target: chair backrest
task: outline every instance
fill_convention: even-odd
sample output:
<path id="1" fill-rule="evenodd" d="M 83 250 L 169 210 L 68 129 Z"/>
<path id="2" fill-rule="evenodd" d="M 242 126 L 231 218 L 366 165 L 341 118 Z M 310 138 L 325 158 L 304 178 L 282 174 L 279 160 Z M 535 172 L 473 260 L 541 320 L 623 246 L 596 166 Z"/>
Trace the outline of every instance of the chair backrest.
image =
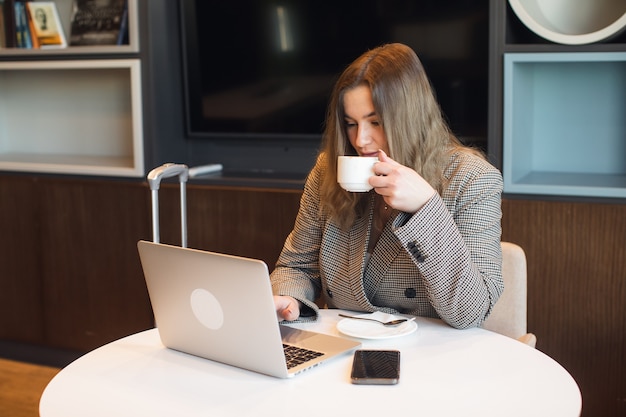
<path id="1" fill-rule="evenodd" d="M 482 327 L 489 330 L 517 339 L 525 335 L 527 331 L 527 269 L 525 253 L 521 247 L 515 244 L 507 242 L 502 242 L 502 272 L 504 283 L 504 291 L 499 300 L 494 307 L 491 314 L 484 323 Z"/>

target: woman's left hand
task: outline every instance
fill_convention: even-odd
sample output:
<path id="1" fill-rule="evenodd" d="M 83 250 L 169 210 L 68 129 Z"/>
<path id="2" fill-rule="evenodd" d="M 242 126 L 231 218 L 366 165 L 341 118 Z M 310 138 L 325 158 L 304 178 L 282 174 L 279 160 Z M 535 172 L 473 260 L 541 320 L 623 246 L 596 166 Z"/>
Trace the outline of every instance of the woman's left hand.
<path id="1" fill-rule="evenodd" d="M 387 156 L 385 152 L 380 149 L 378 157 L 380 161 L 374 165 L 374 171 L 376 176 L 370 178 L 369 183 L 374 187 L 376 192 L 382 196 L 386 204 L 390 207 L 397 210 L 409 213 L 415 213 L 435 194 L 435 190 L 430 185 L 422 176 L 412 169 L 402 165 Z"/>
<path id="2" fill-rule="evenodd" d="M 285 320 L 290 321 L 296 320 L 300 314 L 300 303 L 294 298 L 290 296 L 282 296 L 274 295 L 273 297 L 276 310 L 277 317 L 279 321 Z"/>

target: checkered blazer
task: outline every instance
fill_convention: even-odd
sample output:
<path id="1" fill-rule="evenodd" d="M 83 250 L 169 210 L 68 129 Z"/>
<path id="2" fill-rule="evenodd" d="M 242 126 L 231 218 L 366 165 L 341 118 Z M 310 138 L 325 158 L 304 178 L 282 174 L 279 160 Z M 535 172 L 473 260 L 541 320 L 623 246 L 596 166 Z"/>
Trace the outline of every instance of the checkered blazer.
<path id="1" fill-rule="evenodd" d="M 348 231 L 343 231 L 319 211 L 319 187 L 325 171 L 323 159 L 319 158 L 307 179 L 294 228 L 288 237 L 271 277 L 274 294 L 292 296 L 316 312 L 320 301 L 329 307 L 368 312 L 379 311 L 441 318 L 453 327 L 464 328 L 482 325 L 502 291 L 500 235 L 502 177 L 499 171 L 482 159 L 470 153 L 458 152 L 451 157 L 446 173 L 450 181 L 441 196 L 436 194 L 415 214 L 399 212 L 387 223 L 368 262 L 365 258 L 374 205 L 374 191 L 370 192 L 369 210 Z M 301 316 L 300 321 L 311 320 Z"/>

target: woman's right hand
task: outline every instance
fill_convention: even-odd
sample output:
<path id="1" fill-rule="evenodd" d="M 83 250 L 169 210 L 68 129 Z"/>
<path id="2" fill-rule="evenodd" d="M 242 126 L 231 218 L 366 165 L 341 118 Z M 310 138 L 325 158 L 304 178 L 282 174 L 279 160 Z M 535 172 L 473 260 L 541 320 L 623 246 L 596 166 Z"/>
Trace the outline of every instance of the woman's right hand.
<path id="1" fill-rule="evenodd" d="M 278 320 L 292 321 L 297 319 L 300 315 L 300 303 L 294 298 L 290 296 L 282 296 L 274 295 L 274 301 Z"/>
<path id="2" fill-rule="evenodd" d="M 374 187 L 376 192 L 382 196 L 386 204 L 390 207 L 397 210 L 408 213 L 415 213 L 428 202 L 436 192 L 430 184 L 425 179 L 412 169 L 402 165 L 387 156 L 383 150 L 380 150 L 378 156 L 379 162 L 374 165 L 375 176 L 370 177 L 369 182 Z"/>

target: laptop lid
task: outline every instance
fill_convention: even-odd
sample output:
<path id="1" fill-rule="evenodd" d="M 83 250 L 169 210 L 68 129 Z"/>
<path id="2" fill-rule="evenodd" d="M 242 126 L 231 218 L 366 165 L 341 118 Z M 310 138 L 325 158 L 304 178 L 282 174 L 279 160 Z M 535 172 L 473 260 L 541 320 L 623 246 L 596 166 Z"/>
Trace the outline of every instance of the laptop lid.
<path id="1" fill-rule="evenodd" d="M 333 356 L 358 348 L 359 342 L 343 338 L 289 328 L 278 324 L 266 263 L 258 260 L 144 241 L 138 241 L 138 248 L 148 290 L 161 340 L 166 347 L 242 368 L 278 377 L 288 377 L 316 365 Z M 282 343 L 300 346 L 323 353 L 318 358 L 288 370 Z"/>

